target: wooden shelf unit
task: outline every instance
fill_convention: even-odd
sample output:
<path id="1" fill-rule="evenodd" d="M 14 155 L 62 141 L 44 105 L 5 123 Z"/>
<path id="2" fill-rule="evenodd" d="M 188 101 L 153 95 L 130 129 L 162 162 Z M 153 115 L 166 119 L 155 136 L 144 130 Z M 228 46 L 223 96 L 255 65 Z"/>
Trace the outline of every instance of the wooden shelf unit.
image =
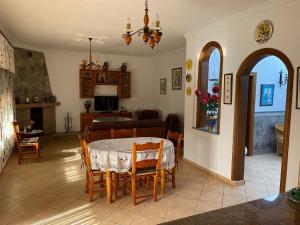
<path id="1" fill-rule="evenodd" d="M 121 98 L 130 98 L 131 96 L 131 72 L 112 71 L 90 70 L 80 70 L 80 98 L 92 98 L 94 97 L 94 93 L 95 85 L 117 85 L 118 95 Z"/>

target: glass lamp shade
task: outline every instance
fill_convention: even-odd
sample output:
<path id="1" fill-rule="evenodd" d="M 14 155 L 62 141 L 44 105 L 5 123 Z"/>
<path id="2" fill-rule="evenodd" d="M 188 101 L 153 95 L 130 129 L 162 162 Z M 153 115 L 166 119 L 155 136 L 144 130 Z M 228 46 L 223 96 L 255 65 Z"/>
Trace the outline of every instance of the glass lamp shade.
<path id="1" fill-rule="evenodd" d="M 124 41 L 126 45 L 129 45 L 131 43 L 132 39 L 131 35 L 130 34 L 126 34 L 124 37 Z"/>
<path id="2" fill-rule="evenodd" d="M 154 38 L 151 38 L 149 42 L 149 46 L 153 49 L 155 46 L 155 44 L 156 42 Z"/>
<path id="3" fill-rule="evenodd" d="M 146 44 L 149 40 L 149 36 L 147 32 L 143 34 L 143 40 Z"/>
<path id="4" fill-rule="evenodd" d="M 158 31 L 157 32 L 156 31 L 154 35 L 154 39 L 158 44 L 161 39 L 162 33 Z"/>

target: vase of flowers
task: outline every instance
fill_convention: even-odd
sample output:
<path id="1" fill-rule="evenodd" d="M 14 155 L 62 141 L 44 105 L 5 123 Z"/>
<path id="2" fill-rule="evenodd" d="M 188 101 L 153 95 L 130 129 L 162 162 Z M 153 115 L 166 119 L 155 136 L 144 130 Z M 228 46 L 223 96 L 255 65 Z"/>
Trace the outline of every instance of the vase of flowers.
<path id="1" fill-rule="evenodd" d="M 211 132 L 215 126 L 217 121 L 218 106 L 219 102 L 219 97 L 218 92 L 219 94 L 219 88 L 217 84 L 215 84 L 212 88 L 212 94 L 210 93 L 202 93 L 198 88 L 195 92 L 196 97 L 197 96 L 199 102 L 206 111 L 207 113 L 206 123 L 208 131 Z"/>

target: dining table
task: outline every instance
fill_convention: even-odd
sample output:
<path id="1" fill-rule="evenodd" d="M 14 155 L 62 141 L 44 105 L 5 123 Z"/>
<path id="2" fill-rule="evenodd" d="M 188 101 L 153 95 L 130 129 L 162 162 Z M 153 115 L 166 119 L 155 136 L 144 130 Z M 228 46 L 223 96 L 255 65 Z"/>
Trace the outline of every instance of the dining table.
<path id="1" fill-rule="evenodd" d="M 153 137 L 137 137 L 133 138 L 108 139 L 95 141 L 88 144 L 88 148 L 91 164 L 92 170 L 99 170 L 106 173 L 107 195 L 107 202 L 109 205 L 112 201 L 112 190 L 111 186 L 112 180 L 112 171 L 120 174 L 129 172 L 132 167 L 132 151 L 134 143 L 138 144 L 153 143 L 160 143 L 163 139 L 163 149 L 161 163 L 161 169 L 160 173 L 161 177 L 161 194 L 165 194 L 165 188 L 166 178 L 165 171 L 171 169 L 175 166 L 175 152 L 173 143 L 169 140 L 161 138 Z M 137 152 L 137 161 L 148 160 L 157 158 L 157 151 L 150 150 L 146 150 Z"/>

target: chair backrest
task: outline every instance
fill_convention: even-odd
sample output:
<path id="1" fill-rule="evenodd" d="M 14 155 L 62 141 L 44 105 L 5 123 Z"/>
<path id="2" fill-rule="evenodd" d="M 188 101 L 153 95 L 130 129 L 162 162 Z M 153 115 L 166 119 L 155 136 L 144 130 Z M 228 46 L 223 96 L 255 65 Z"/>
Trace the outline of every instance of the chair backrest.
<path id="1" fill-rule="evenodd" d="M 122 129 L 112 128 L 111 131 L 111 137 L 112 139 L 117 138 L 129 138 L 136 137 L 136 128 L 130 128 Z"/>
<path id="2" fill-rule="evenodd" d="M 79 134 L 81 135 L 78 135 L 80 143 L 81 149 L 81 155 L 84 160 L 85 154 L 85 148 L 83 142 L 85 140 L 83 136 L 84 135 Z"/>
<path id="3" fill-rule="evenodd" d="M 167 134 L 167 139 L 173 141 L 174 144 L 174 141 L 176 145 L 175 152 L 175 160 L 178 161 L 180 149 L 181 149 L 181 143 L 183 138 L 183 134 L 176 132 L 172 132 L 170 129 Z"/>
<path id="4" fill-rule="evenodd" d="M 134 143 L 133 145 L 132 156 L 132 173 L 134 174 L 136 173 L 136 169 L 151 168 L 155 167 L 157 169 L 155 170 L 160 170 L 161 161 L 163 148 L 163 141 L 162 139 L 160 143 L 153 143 L 149 142 L 144 144 L 138 144 Z M 142 160 L 137 162 L 137 152 L 141 152 L 142 151 L 147 151 L 156 152 L 157 156 L 158 157 L 154 159 L 150 159 Z"/>
<path id="5" fill-rule="evenodd" d="M 90 157 L 88 152 L 88 148 L 87 143 L 85 140 L 82 140 L 82 144 L 84 149 L 85 163 L 86 167 L 90 173 L 92 171 Z"/>
<path id="6" fill-rule="evenodd" d="M 15 122 L 12 122 L 14 133 L 14 139 L 16 143 L 19 143 L 19 139 L 18 134 L 20 132 L 19 123 L 17 121 L 13 121 Z"/>
<path id="7" fill-rule="evenodd" d="M 87 125 L 84 129 L 83 138 L 87 143 L 89 143 L 91 138 L 90 137 L 90 131 L 88 126 Z"/>

